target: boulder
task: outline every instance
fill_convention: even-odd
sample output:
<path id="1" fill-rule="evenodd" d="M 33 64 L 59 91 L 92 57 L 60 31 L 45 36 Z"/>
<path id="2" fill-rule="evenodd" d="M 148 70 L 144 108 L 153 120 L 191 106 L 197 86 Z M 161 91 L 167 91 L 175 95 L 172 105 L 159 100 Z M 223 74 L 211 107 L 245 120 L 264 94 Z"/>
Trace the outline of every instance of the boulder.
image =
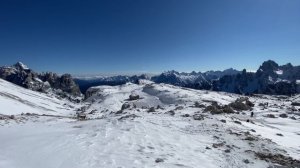
<path id="1" fill-rule="evenodd" d="M 136 94 L 132 94 L 129 96 L 129 100 L 132 100 L 130 101 L 134 100 L 138 100 L 140 97 L 140 96 Z"/>
<path id="2" fill-rule="evenodd" d="M 236 99 L 236 101 L 229 104 L 229 106 L 233 108 L 235 110 L 239 111 L 250 110 L 252 106 L 253 108 L 254 104 L 247 99 L 249 98 L 238 98 L 240 99 Z"/>
<path id="3" fill-rule="evenodd" d="M 224 123 L 226 123 L 226 120 L 224 119 L 219 120 Z"/>
<path id="4" fill-rule="evenodd" d="M 148 112 L 155 112 L 155 107 L 150 107 L 152 108 L 149 108 Z"/>
<path id="5" fill-rule="evenodd" d="M 126 103 L 124 103 L 121 108 L 121 112 L 122 111 L 126 109 L 130 108 L 130 104 Z"/>
<path id="6" fill-rule="evenodd" d="M 292 102 L 291 105 L 294 106 L 300 106 L 300 102 Z"/>
<path id="7" fill-rule="evenodd" d="M 202 104 L 198 103 L 200 102 L 195 102 L 194 105 L 196 108 L 205 108 L 206 106 Z"/>
<path id="8" fill-rule="evenodd" d="M 154 161 L 157 163 L 164 162 L 164 159 L 160 158 L 158 158 Z"/>
<path id="9" fill-rule="evenodd" d="M 210 114 L 219 114 L 226 113 L 228 114 L 236 112 L 231 108 L 231 107 L 227 105 L 221 106 L 216 103 L 212 103 L 212 105 L 208 106 L 203 110 L 207 112 L 208 112 L 208 111 L 212 113 Z"/>
<path id="10" fill-rule="evenodd" d="M 86 116 L 87 117 L 85 113 L 78 113 L 77 115 L 77 119 L 82 120 L 86 120 Z"/>
<path id="11" fill-rule="evenodd" d="M 276 118 L 274 114 L 267 114 L 266 117 L 271 118 Z"/>
<path id="12" fill-rule="evenodd" d="M 165 113 L 166 114 L 170 114 L 168 115 L 174 116 L 175 115 L 175 111 L 173 110 L 171 110 Z"/>
<path id="13" fill-rule="evenodd" d="M 204 120 L 204 115 L 200 114 L 194 114 L 193 117 L 194 120 Z"/>
<path id="14" fill-rule="evenodd" d="M 283 118 L 287 118 L 289 116 L 287 114 L 283 113 L 284 114 L 280 114 L 279 117 Z"/>
<path id="15" fill-rule="evenodd" d="M 190 115 L 188 114 L 183 114 L 182 117 L 190 117 Z"/>

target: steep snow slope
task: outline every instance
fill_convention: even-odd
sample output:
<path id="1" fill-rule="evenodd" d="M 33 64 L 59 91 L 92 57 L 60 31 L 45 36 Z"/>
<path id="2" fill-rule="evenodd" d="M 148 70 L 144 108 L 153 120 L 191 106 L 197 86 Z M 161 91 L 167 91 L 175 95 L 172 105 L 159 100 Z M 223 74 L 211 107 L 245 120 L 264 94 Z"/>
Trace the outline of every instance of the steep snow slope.
<path id="1" fill-rule="evenodd" d="M 55 98 L 54 94 L 52 96 L 22 88 L 22 87 L 13 84 L 4 80 L 0 79 L 0 114 L 11 115 L 15 115 L 23 113 L 49 114 L 54 115 L 75 115 L 74 109 L 76 105 L 68 101 Z"/>
<path id="2" fill-rule="evenodd" d="M 79 104 L 70 111 L 60 111 L 60 107 L 64 107 L 63 102 L 54 98 L 14 86 L 1 80 L 1 92 L 17 95 L 33 103 L 38 104 L 55 102 L 53 109 L 55 113 L 64 114 L 75 114 L 74 109 L 85 105 L 85 113 L 91 120 L 81 121 L 70 118 L 17 115 L 15 119 L 0 120 L 0 167 L 11 168 L 57 168 L 114 167 L 189 167 L 193 168 L 202 167 L 254 167 L 263 168 L 280 164 L 289 167 L 291 163 L 286 163 L 287 157 L 291 156 L 295 159 L 300 159 L 300 150 L 299 111 L 296 105 L 292 110 L 291 102 L 300 101 L 299 95 L 292 97 L 281 97 L 258 95 L 249 98 L 255 105 L 252 110 L 254 117 L 250 117 L 250 110 L 243 111 L 233 114 L 213 115 L 203 109 L 214 101 L 221 105 L 226 105 L 243 96 L 233 94 L 218 92 L 193 90 L 165 84 L 155 84 L 148 81 L 142 81 L 140 85 L 130 83 L 118 86 L 102 86 L 91 88 L 89 97 L 84 104 Z M 0 106 L 7 108 L 14 106 L 14 99 L 7 103 Z M 267 163 L 260 154 L 273 154 Z M 139 95 L 140 99 L 132 100 L 128 99 L 131 94 Z M 39 107 L 29 106 L 33 110 L 40 111 Z M 267 114 L 273 114 L 275 118 L 266 118 Z M 278 116 L 282 113 L 287 115 L 286 119 Z M 203 106 L 199 107 L 194 105 L 196 101 Z M 276 160 L 275 153 L 283 160 Z M 5 100 L 6 96 L 0 95 L 1 100 Z M 248 118 L 252 122 L 245 122 Z M 124 104 L 130 105 L 125 108 Z"/>

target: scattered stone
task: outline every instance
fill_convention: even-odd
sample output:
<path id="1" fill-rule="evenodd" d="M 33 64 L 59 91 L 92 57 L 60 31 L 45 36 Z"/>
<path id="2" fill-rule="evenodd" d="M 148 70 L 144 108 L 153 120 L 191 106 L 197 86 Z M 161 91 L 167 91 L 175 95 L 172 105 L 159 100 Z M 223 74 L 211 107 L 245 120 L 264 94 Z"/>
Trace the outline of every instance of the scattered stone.
<path id="1" fill-rule="evenodd" d="M 190 117 L 190 115 L 189 114 L 186 114 L 182 115 L 182 117 Z"/>
<path id="2" fill-rule="evenodd" d="M 185 108 L 182 106 L 178 106 L 174 109 L 177 110 L 183 110 Z"/>
<path id="3" fill-rule="evenodd" d="M 292 111 L 297 111 L 297 109 L 293 106 L 289 109 Z"/>
<path id="4" fill-rule="evenodd" d="M 120 110 L 115 113 L 116 114 L 122 114 L 123 112 L 124 111 Z"/>
<path id="5" fill-rule="evenodd" d="M 87 108 L 86 106 L 82 106 L 80 109 L 81 112 L 85 112 Z"/>
<path id="6" fill-rule="evenodd" d="M 297 119 L 293 116 L 289 118 L 291 118 L 291 119 L 295 120 Z"/>
<path id="7" fill-rule="evenodd" d="M 194 114 L 193 117 L 194 120 L 204 120 L 204 115 L 198 114 Z"/>
<path id="8" fill-rule="evenodd" d="M 232 152 L 229 150 L 231 149 L 227 149 L 223 152 L 228 153 Z"/>
<path id="9" fill-rule="evenodd" d="M 140 96 L 136 94 L 132 94 L 129 96 L 129 100 L 132 100 L 130 101 L 134 100 L 138 100 L 140 97 Z"/>
<path id="10" fill-rule="evenodd" d="M 217 136 L 213 136 L 213 138 L 217 139 L 221 139 Z"/>
<path id="11" fill-rule="evenodd" d="M 219 120 L 224 123 L 226 123 L 226 120 L 224 119 Z"/>
<path id="12" fill-rule="evenodd" d="M 249 164 L 250 163 L 248 159 L 244 159 L 243 161 L 245 164 Z"/>
<path id="13" fill-rule="evenodd" d="M 284 136 L 280 133 L 276 133 L 277 136 Z"/>
<path id="14" fill-rule="evenodd" d="M 130 118 L 131 119 L 133 119 L 138 117 L 140 117 L 135 114 L 128 114 L 130 115 L 126 115 L 119 118 L 118 120 L 122 120 Z"/>
<path id="15" fill-rule="evenodd" d="M 239 136 L 243 135 L 242 134 L 235 132 L 231 131 L 233 130 L 228 130 L 228 133 L 234 135 Z"/>
<path id="16" fill-rule="evenodd" d="M 155 112 L 155 107 L 151 107 L 148 111 L 149 112 Z"/>
<path id="17" fill-rule="evenodd" d="M 93 110 L 87 114 L 93 114 L 98 111 L 94 109 L 95 110 Z"/>
<path id="18" fill-rule="evenodd" d="M 160 158 L 158 158 L 154 161 L 157 163 L 164 162 L 164 159 Z"/>
<path id="19" fill-rule="evenodd" d="M 283 113 L 284 114 L 280 114 L 279 117 L 283 118 L 287 118 L 289 116 L 287 114 Z"/>
<path id="20" fill-rule="evenodd" d="M 165 113 L 168 114 L 172 116 L 176 115 L 175 114 L 175 111 L 171 110 Z"/>
<path id="21" fill-rule="evenodd" d="M 234 123 L 242 125 L 240 124 L 243 124 L 239 121 L 234 121 Z"/>
<path id="22" fill-rule="evenodd" d="M 210 150 L 211 148 L 206 146 L 206 148 L 204 149 Z"/>
<path id="23" fill-rule="evenodd" d="M 294 106 L 300 106 L 300 102 L 292 102 L 291 105 Z"/>
<path id="24" fill-rule="evenodd" d="M 78 113 L 77 115 L 77 119 L 82 120 L 86 120 L 86 114 L 82 113 Z"/>
<path id="25" fill-rule="evenodd" d="M 249 130 L 252 132 L 257 132 L 253 129 Z"/>
<path id="26" fill-rule="evenodd" d="M 121 108 L 121 112 L 122 111 L 126 109 L 130 108 L 130 104 L 126 103 L 124 103 Z"/>
<path id="27" fill-rule="evenodd" d="M 10 115 L 9 118 L 10 119 L 15 119 L 15 116 L 14 115 Z"/>
<path id="28" fill-rule="evenodd" d="M 271 118 L 276 118 L 274 114 L 267 114 L 266 117 Z"/>
<path id="29" fill-rule="evenodd" d="M 257 139 L 252 136 L 249 136 L 244 139 L 250 141 L 255 141 Z"/>
<path id="30" fill-rule="evenodd" d="M 264 161 L 275 163 L 286 167 L 297 168 L 295 167 L 300 167 L 300 161 L 298 160 L 296 160 L 291 157 L 282 155 L 283 154 L 279 154 L 265 153 L 255 152 L 255 156 L 262 160 L 266 160 Z"/>
<path id="31" fill-rule="evenodd" d="M 248 136 L 252 134 L 248 131 L 243 133 L 245 134 L 243 135 Z"/>
<path id="32" fill-rule="evenodd" d="M 221 147 L 225 145 L 225 142 L 220 142 L 222 143 L 213 143 L 212 147 L 215 148 Z"/>
<path id="33" fill-rule="evenodd" d="M 198 103 L 200 102 L 195 102 L 194 105 L 196 108 L 205 108 L 206 106 L 202 104 Z"/>

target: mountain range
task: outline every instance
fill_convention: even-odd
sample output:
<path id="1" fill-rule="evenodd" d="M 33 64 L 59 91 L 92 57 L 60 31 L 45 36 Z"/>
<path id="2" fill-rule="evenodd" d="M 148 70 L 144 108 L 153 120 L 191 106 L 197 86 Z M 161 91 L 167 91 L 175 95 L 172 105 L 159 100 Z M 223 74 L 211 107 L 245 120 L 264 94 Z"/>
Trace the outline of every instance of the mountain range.
<path id="1" fill-rule="evenodd" d="M 262 63 L 262 64 L 256 72 L 248 72 L 245 70 L 239 71 L 231 68 L 223 71 L 208 71 L 203 73 L 194 71 L 190 73 L 173 71 L 164 72 L 158 75 L 152 76 L 143 75 L 137 76 L 118 76 L 95 78 L 86 79 L 80 78 L 75 79 L 76 83 L 80 86 L 82 92 L 85 92 L 89 87 L 101 85 L 109 85 L 113 86 L 128 83 L 126 82 L 137 83 L 139 79 L 147 79 L 157 83 L 164 83 L 184 87 L 203 90 L 208 90 L 221 91 L 240 94 L 263 94 L 286 95 L 290 95 L 300 93 L 300 66 L 294 66 L 290 63 L 280 66 L 275 61 L 269 60 Z"/>
<path id="2" fill-rule="evenodd" d="M 134 83 L 138 83 L 140 79 L 150 80 L 156 83 L 164 83 L 184 87 L 202 90 L 208 90 L 221 91 L 240 94 L 261 94 L 284 95 L 290 95 L 300 93 L 300 66 L 294 66 L 290 63 L 280 66 L 275 61 L 270 60 L 263 62 L 256 72 L 248 72 L 245 70 L 239 71 L 231 68 L 223 71 L 191 72 L 191 73 L 172 71 L 164 72 L 158 75 L 151 76 L 146 74 L 133 76 L 127 75 L 107 76 L 92 78 L 74 78 L 69 74 L 65 74 L 60 76 L 51 72 L 41 73 L 37 73 L 30 69 L 25 65 L 23 63 L 19 62 L 11 66 L 6 66 L 0 67 L 0 78 L 4 79 L 18 85 L 37 91 L 46 92 L 50 89 L 65 95 L 78 96 L 87 91 L 90 87 L 102 85 L 111 85 L 109 86 L 121 85 L 129 82 Z"/>

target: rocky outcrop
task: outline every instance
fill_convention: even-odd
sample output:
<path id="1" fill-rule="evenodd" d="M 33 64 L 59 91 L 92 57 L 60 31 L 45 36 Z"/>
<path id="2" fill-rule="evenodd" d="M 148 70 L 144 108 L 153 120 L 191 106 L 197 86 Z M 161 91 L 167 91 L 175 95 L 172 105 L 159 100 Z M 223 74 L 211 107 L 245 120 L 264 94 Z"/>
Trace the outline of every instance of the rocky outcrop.
<path id="1" fill-rule="evenodd" d="M 40 74 L 35 72 L 27 67 L 27 66 L 20 62 L 19 62 L 15 64 L 16 65 L 0 67 L 0 78 L 1 78 L 8 81 L 20 86 L 33 90 L 43 92 L 47 92 L 47 90 L 53 88 L 51 89 L 61 90 L 63 94 L 64 93 L 71 94 L 69 95 L 76 96 L 80 96 L 81 94 L 79 88 L 72 78 L 71 75 L 67 74 L 60 76 L 54 73 L 44 73 Z"/>
<path id="2" fill-rule="evenodd" d="M 27 67 L 27 66 L 20 62 L 18 62 L 12 66 L 8 66 L 0 67 L 0 78 L 1 78 L 8 81 L 20 86 L 27 88 L 32 90 L 43 91 L 47 90 L 50 86 L 46 81 L 41 81 L 43 80 L 39 79 L 38 74 L 33 71 Z"/>
<path id="3" fill-rule="evenodd" d="M 47 81 L 53 88 L 62 90 L 64 92 L 72 94 L 70 95 L 79 96 L 81 93 L 79 87 L 74 81 L 71 75 L 69 74 L 65 74 L 60 76 L 56 74 L 51 72 L 46 72 L 48 73 L 40 74 L 39 76 L 43 81 Z"/>
<path id="4" fill-rule="evenodd" d="M 136 94 L 132 94 L 129 96 L 129 100 L 131 100 L 131 101 L 140 99 L 140 96 Z"/>
<path id="5" fill-rule="evenodd" d="M 213 86 L 213 90 L 218 91 L 222 91 L 241 94 L 250 94 L 254 93 L 263 94 L 288 95 L 299 93 L 299 83 L 297 82 L 300 78 L 300 66 L 293 66 L 290 63 L 285 65 L 279 66 L 275 61 L 270 60 L 264 62 L 255 73 L 251 72 L 247 72 L 244 69 L 241 74 L 233 75 L 227 75 L 222 77 L 218 80 L 214 81 Z"/>

